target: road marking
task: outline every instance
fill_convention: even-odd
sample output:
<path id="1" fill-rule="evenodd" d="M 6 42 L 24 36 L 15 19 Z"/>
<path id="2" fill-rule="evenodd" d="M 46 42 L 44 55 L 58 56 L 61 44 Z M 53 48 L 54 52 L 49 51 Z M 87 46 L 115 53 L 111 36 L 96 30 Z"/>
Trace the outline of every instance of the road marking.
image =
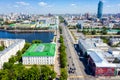
<path id="1" fill-rule="evenodd" d="M 84 76 L 69 76 L 69 78 L 84 78 Z"/>
<path id="2" fill-rule="evenodd" d="M 70 76 L 67 78 L 71 79 L 80 78 L 84 79 L 85 78 L 92 78 L 89 76 Z M 98 78 L 96 78 L 96 80 L 101 80 Z"/>

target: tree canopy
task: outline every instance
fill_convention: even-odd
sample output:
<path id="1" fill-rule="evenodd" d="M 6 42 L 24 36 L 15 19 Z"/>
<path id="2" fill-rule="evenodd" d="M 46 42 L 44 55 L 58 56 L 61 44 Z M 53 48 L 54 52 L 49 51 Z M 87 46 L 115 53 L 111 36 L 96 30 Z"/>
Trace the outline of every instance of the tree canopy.
<path id="1" fill-rule="evenodd" d="M 0 80 L 47 80 L 51 79 L 52 80 L 56 77 L 56 72 L 55 74 L 54 70 L 49 67 L 44 65 L 45 66 L 35 65 L 34 65 L 30 68 L 26 68 L 25 65 L 22 64 L 22 55 L 31 45 L 31 43 L 26 43 L 24 47 L 21 51 L 18 51 L 16 55 L 11 57 L 8 62 L 5 62 L 3 66 L 3 68 L 4 69 L 0 70 Z"/>

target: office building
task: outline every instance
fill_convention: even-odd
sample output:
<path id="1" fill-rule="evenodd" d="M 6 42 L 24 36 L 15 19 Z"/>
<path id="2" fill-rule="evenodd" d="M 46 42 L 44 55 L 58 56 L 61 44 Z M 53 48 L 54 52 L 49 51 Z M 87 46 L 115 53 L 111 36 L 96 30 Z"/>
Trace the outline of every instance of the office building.
<path id="1" fill-rule="evenodd" d="M 98 7 L 97 18 L 101 19 L 102 18 L 103 10 L 103 2 L 100 0 L 98 4 Z"/>

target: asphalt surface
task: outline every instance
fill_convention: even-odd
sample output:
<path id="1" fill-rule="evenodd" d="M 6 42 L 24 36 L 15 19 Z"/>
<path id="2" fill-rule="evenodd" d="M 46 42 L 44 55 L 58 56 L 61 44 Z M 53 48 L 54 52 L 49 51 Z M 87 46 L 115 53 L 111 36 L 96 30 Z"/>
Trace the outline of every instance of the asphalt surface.
<path id="1" fill-rule="evenodd" d="M 68 79 L 71 80 L 86 80 L 84 78 L 85 74 L 84 71 L 84 67 L 82 63 L 80 62 L 79 57 L 77 54 L 77 52 L 75 50 L 74 45 L 74 41 L 70 35 L 68 31 L 68 28 L 63 24 L 61 24 L 63 31 L 63 35 L 65 43 L 65 44 L 67 48 L 66 52 L 67 52 L 68 66 L 68 72 L 69 76 Z"/>
<path id="2" fill-rule="evenodd" d="M 88 68 L 85 63 L 86 63 L 84 57 L 82 57 L 78 47 L 77 48 L 77 43 L 74 39 L 69 30 L 64 24 L 60 24 L 62 27 L 63 33 L 62 31 L 64 39 L 64 40 L 66 47 L 67 56 L 68 64 L 68 76 L 69 74 L 68 80 L 120 80 L 120 78 L 113 78 L 105 77 L 107 78 L 103 77 L 99 77 L 97 78 L 91 75 L 90 74 Z M 82 35 L 81 35 L 82 37 L 84 36 Z"/>

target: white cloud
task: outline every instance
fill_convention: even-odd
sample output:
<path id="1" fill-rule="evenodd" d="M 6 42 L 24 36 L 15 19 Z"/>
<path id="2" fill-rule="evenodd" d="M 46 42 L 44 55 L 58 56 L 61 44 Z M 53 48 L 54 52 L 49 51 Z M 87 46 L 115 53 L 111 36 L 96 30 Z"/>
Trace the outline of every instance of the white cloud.
<path id="1" fill-rule="evenodd" d="M 17 5 L 12 5 L 14 6 L 12 7 L 19 8 L 19 6 Z"/>
<path id="2" fill-rule="evenodd" d="M 29 3 L 25 2 L 21 2 L 23 1 L 19 2 L 16 2 L 17 4 L 26 6 L 31 5 Z"/>
<path id="3" fill-rule="evenodd" d="M 108 8 L 112 6 L 108 5 L 105 7 L 109 7 Z"/>
<path id="4" fill-rule="evenodd" d="M 48 4 L 44 2 L 39 2 L 39 4 L 38 2 L 39 6 L 46 7 L 44 6 L 48 6 Z"/>
<path id="5" fill-rule="evenodd" d="M 108 1 L 104 0 L 100 0 L 105 3 Z"/>
<path id="6" fill-rule="evenodd" d="M 120 4 L 117 5 L 120 6 Z"/>
<path id="7" fill-rule="evenodd" d="M 76 6 L 76 4 L 71 4 L 71 6 Z"/>
<path id="8" fill-rule="evenodd" d="M 50 8 L 54 6 L 45 2 L 39 2 L 38 5 L 42 7 L 45 7 Z"/>

